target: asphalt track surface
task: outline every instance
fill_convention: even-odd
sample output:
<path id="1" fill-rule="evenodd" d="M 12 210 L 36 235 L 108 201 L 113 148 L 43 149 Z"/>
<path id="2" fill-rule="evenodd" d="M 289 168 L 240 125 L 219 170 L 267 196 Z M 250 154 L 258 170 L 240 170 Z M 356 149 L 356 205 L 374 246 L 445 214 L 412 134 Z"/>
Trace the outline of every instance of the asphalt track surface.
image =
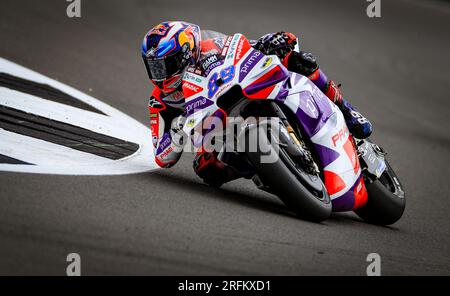
<path id="1" fill-rule="evenodd" d="M 134 175 L 110 177 L 82 177 L 0 173 L 0 275 L 65 275 L 67 253 L 76 252 L 82 256 L 82 275 L 365 275 L 367 254 L 375 252 L 381 254 L 383 275 L 450 275 L 449 121 L 450 45 L 450 3 L 443 1 L 382 1 L 382 18 L 370 20 L 365 14 L 367 2 L 362 0 L 346 1 L 225 1 L 220 5 L 207 1 L 117 1 L 83 0 L 81 19 L 69 19 L 65 14 L 67 2 L 62 0 L 42 1 L 0 0 L 0 56 L 15 62 L 88 93 L 146 124 L 149 120 L 146 107 L 147 98 L 151 90 L 139 54 L 141 38 L 151 26 L 165 19 L 181 19 L 197 23 L 203 27 L 228 33 L 241 32 L 253 39 L 267 32 L 285 30 L 302 35 L 302 47 L 313 52 L 328 75 L 343 84 L 345 95 L 373 122 L 375 129 L 374 139 L 390 152 L 389 158 L 407 191 L 407 209 L 402 220 L 390 228 L 368 225 L 351 213 L 335 214 L 324 223 L 314 224 L 297 219 L 275 197 L 257 190 L 250 181 L 236 181 L 219 190 L 205 187 L 192 171 L 192 155 L 186 154 L 175 169 Z"/>

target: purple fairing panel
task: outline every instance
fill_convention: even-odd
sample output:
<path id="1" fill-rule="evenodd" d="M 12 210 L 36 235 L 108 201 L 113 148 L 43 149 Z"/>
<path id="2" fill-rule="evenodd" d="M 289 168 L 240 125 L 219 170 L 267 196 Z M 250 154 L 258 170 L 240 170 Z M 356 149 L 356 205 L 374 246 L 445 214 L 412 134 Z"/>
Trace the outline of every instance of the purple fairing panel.
<path id="1" fill-rule="evenodd" d="M 261 80 L 261 78 L 265 77 L 263 76 L 254 83 L 247 87 L 244 91 L 247 95 L 251 95 L 263 90 L 264 89 L 272 86 L 283 81 L 287 81 L 288 76 L 289 78 L 289 73 L 286 69 L 286 68 L 281 66 L 277 66 L 269 71 L 266 75 L 267 75 L 271 74 L 263 80 Z"/>
<path id="2" fill-rule="evenodd" d="M 217 60 L 216 62 L 211 63 L 208 67 L 204 72 L 203 76 L 206 77 L 215 69 L 218 67 L 223 65 L 224 64 L 224 60 L 222 58 L 221 60 Z"/>
<path id="3" fill-rule="evenodd" d="M 297 74 L 293 72 L 287 72 L 290 77 L 290 79 L 286 79 L 282 85 L 282 86 L 279 91 L 279 93 L 275 96 L 275 100 L 283 104 L 289 94 L 291 82 L 290 80 L 293 80 L 293 85 L 296 85 L 303 76 L 299 74 Z"/>
<path id="4" fill-rule="evenodd" d="M 343 212 L 350 211 L 354 209 L 355 201 L 355 189 L 360 183 L 362 177 L 357 179 L 354 185 L 343 195 L 332 200 L 332 208 L 333 212 Z"/>
<path id="5" fill-rule="evenodd" d="M 339 153 L 329 148 L 319 144 L 315 143 L 314 146 L 317 153 L 320 157 L 322 167 L 326 167 L 340 157 Z"/>
<path id="6" fill-rule="evenodd" d="M 312 81 L 319 89 L 324 90 L 328 82 L 328 79 L 324 72 L 320 69 L 318 71 L 318 76 L 313 78 L 312 77 Z"/>
<path id="7" fill-rule="evenodd" d="M 165 132 L 159 143 L 158 147 L 156 151 L 156 155 L 157 155 L 161 154 L 164 150 L 170 146 L 172 142 L 171 139 L 170 134 L 167 132 Z"/>
<path id="8" fill-rule="evenodd" d="M 333 113 L 329 100 L 311 81 L 307 80 L 304 84 L 308 84 L 312 87 L 312 91 L 302 91 L 294 96 L 298 96 L 299 102 L 298 108 L 296 112 L 297 118 L 304 128 L 304 130 L 309 138 L 313 137 L 325 124 L 329 118 Z"/>
<path id="9" fill-rule="evenodd" d="M 296 113 L 299 122 L 302 126 L 307 137 L 311 138 L 319 132 L 333 115 L 332 105 L 328 98 L 309 80 L 304 83 L 312 85 L 311 91 L 309 90 L 302 91 L 296 94 L 291 94 L 288 98 L 284 99 L 285 104 L 287 100 L 299 99 L 298 106 Z M 342 156 L 337 151 L 316 143 L 313 143 L 316 152 L 320 159 L 320 165 L 323 169 Z M 354 189 L 358 182 L 356 182 L 349 191 L 342 196 L 337 198 L 332 201 L 333 205 L 333 211 L 347 211 L 352 210 L 355 202 Z M 294 80 L 297 78 L 295 75 Z"/>
<path id="10" fill-rule="evenodd" d="M 254 67 L 264 56 L 264 54 L 259 51 L 255 50 L 251 50 L 247 57 L 242 61 L 239 73 L 239 83 L 243 81 L 245 78 L 251 71 Z"/>
<path id="11" fill-rule="evenodd" d="M 283 103 L 289 94 L 289 90 L 286 85 L 286 81 L 281 88 L 278 94 L 276 95 L 275 100 L 280 102 Z"/>
<path id="12" fill-rule="evenodd" d="M 319 90 L 314 86 L 312 91 L 303 91 L 298 94 L 299 104 L 296 115 L 303 128 L 303 130 L 307 137 L 311 138 L 321 130 L 327 122 L 333 113 L 329 99 Z M 314 143 L 314 147 L 320 159 L 322 168 L 324 168 L 340 157 L 339 153 L 322 145 Z M 305 83 L 313 85 L 309 80 Z"/>
<path id="13" fill-rule="evenodd" d="M 193 114 L 198 111 L 202 110 L 212 105 L 214 102 L 202 96 L 200 96 L 192 100 L 190 100 L 185 104 L 185 108 L 186 116 L 189 116 Z"/>
<path id="14" fill-rule="evenodd" d="M 332 105 L 328 98 L 314 86 L 312 91 L 303 91 L 298 94 L 299 102 L 299 106 L 296 114 L 299 121 L 303 127 L 303 129 L 307 136 L 311 138 L 319 132 L 324 126 L 328 120 L 332 120 L 333 114 Z M 359 184 L 359 177 L 352 186 L 345 194 L 332 200 L 333 211 L 338 212 L 351 211 L 355 203 L 354 188 Z M 325 168 L 336 160 L 341 156 L 337 151 L 316 143 L 314 143 L 315 150 L 320 159 L 320 167 Z M 307 81 L 307 83 L 313 83 L 308 81 Z"/>

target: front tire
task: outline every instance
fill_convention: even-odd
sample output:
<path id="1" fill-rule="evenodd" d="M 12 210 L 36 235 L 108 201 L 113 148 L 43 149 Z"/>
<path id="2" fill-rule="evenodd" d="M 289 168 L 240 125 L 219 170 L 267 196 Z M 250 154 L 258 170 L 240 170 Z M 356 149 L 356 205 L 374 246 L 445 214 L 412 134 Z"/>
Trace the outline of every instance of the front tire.
<path id="1" fill-rule="evenodd" d="M 286 204 L 288 208 L 295 212 L 300 218 L 314 222 L 321 222 L 330 217 L 332 210 L 331 200 L 323 183 L 319 176 L 310 175 L 298 169 L 293 166 L 293 161 L 287 152 L 274 146 L 278 145 L 272 141 L 263 149 L 266 153 L 261 152 L 261 147 L 258 147 L 257 152 L 246 152 L 248 158 L 256 170 L 258 176 L 264 184 Z M 245 133 L 245 143 L 249 143 L 249 139 L 255 139 L 261 137 L 267 138 L 266 132 L 260 128 L 250 128 Z M 271 153 L 278 153 L 279 157 L 273 162 L 264 164 L 261 160 L 262 156 Z"/>
<path id="2" fill-rule="evenodd" d="M 402 216 L 406 207 L 406 203 L 404 191 L 395 173 L 386 160 L 386 170 L 380 178 L 369 184 L 365 184 L 368 192 L 368 203 L 361 208 L 355 211 L 356 214 L 364 220 L 372 224 L 381 225 L 391 225 L 397 222 Z"/>

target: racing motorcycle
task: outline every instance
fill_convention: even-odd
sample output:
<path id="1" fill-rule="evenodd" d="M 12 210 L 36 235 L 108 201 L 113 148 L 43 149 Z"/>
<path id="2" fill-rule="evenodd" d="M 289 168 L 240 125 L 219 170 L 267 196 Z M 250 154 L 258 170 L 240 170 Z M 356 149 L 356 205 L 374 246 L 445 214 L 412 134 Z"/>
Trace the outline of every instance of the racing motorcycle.
<path id="1" fill-rule="evenodd" d="M 401 218 L 405 208 L 405 195 L 401 183 L 386 159 L 386 151 L 368 139 L 359 141 L 350 134 L 342 113 L 307 77 L 288 71 L 276 55 L 265 55 L 252 47 L 250 42 L 242 33 L 231 36 L 212 31 L 204 31 L 204 38 L 213 39 L 222 51 L 203 57 L 199 65 L 188 68 L 183 78 L 183 90 L 185 94 L 186 118 L 183 130 L 187 135 L 193 135 L 199 126 L 204 136 L 205 131 L 201 126 L 221 109 L 229 116 L 239 116 L 243 118 L 261 118 L 259 122 L 247 123 L 233 136 L 243 161 L 253 168 L 252 181 L 261 189 L 276 195 L 302 219 L 318 222 L 325 220 L 334 212 L 353 211 L 367 222 L 382 225 L 391 225 Z M 266 137 L 267 141 L 259 141 L 258 149 L 248 149 L 248 142 Z M 222 151 L 217 157 L 227 165 L 227 154 Z M 261 161 L 268 154 L 279 156 L 273 161 Z"/>

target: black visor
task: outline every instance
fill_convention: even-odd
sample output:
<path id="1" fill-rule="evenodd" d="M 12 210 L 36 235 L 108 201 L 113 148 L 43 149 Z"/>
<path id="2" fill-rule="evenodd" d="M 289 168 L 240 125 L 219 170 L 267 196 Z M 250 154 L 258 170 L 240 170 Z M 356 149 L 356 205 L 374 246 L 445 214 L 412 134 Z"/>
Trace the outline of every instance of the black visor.
<path id="1" fill-rule="evenodd" d="M 187 63 L 183 58 L 183 54 L 182 50 L 178 50 L 178 51 L 170 55 L 163 57 L 159 58 L 147 57 L 143 57 L 147 70 L 150 79 L 158 81 L 164 80 L 174 75 L 179 73 L 183 70 Z"/>

